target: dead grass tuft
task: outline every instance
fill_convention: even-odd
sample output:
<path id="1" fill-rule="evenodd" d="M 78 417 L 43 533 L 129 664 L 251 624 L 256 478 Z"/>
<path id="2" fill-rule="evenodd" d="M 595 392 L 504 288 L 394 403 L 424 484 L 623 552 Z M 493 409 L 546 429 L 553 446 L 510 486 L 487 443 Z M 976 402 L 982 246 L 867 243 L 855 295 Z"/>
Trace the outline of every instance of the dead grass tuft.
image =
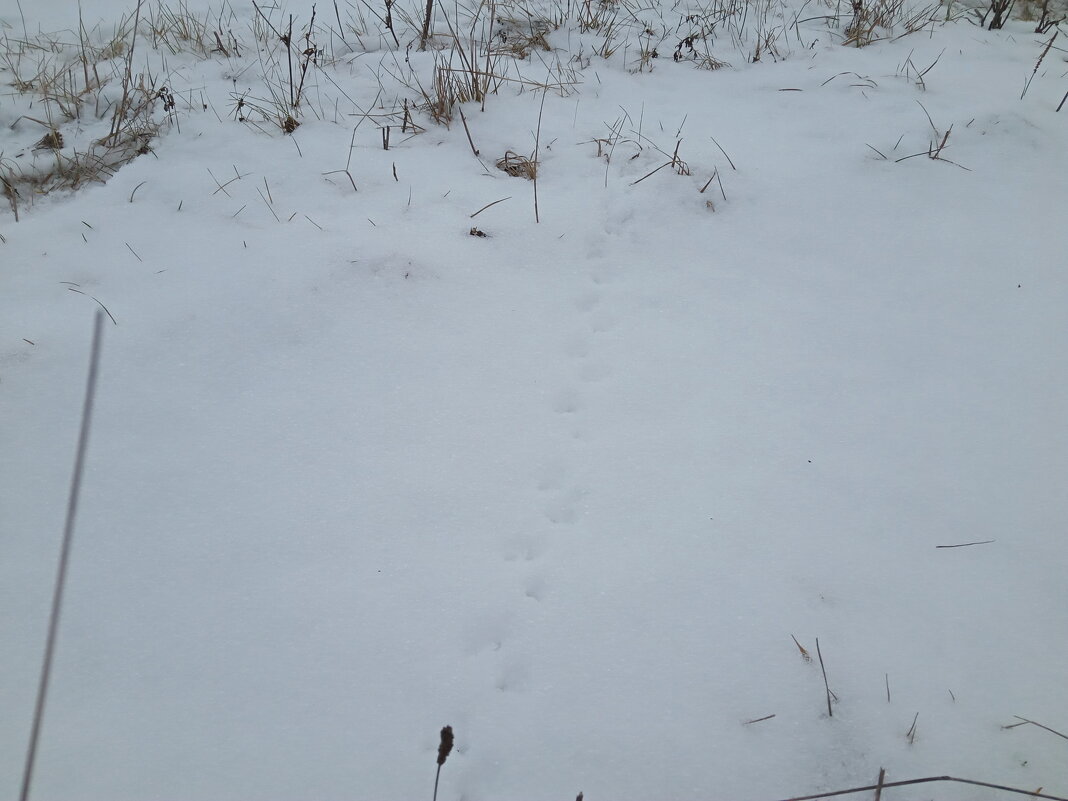
<path id="1" fill-rule="evenodd" d="M 496 167 L 511 176 L 524 178 L 528 180 L 535 180 L 538 173 L 538 162 L 532 158 L 526 157 L 509 150 L 501 158 L 496 161 Z"/>
<path id="2" fill-rule="evenodd" d="M 939 8 L 938 4 L 916 8 L 909 6 L 906 0 L 851 0 L 853 18 L 845 30 L 844 44 L 848 46 L 863 47 L 890 37 L 898 38 L 918 32 L 936 21 L 939 15 Z M 900 28 L 900 33 L 894 34 Z"/>

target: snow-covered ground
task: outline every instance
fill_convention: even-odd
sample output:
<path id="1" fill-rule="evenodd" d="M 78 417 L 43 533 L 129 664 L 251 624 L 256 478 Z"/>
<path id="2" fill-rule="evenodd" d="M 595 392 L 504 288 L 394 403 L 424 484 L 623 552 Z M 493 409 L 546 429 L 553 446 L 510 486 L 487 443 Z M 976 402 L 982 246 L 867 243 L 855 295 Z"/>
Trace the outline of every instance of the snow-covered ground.
<path id="1" fill-rule="evenodd" d="M 906 36 L 903 22 L 862 49 L 841 44 L 853 12 L 816 3 L 683 6 L 444 7 L 430 51 L 418 52 L 419 4 L 394 9 L 399 48 L 367 5 L 318 6 L 313 38 L 294 42 L 297 81 L 305 47 L 318 46 L 289 135 L 250 106 L 290 95 L 286 52 L 264 23 L 304 31 L 312 5 L 172 8 L 207 21 L 228 55 L 138 36 L 131 74 L 170 91 L 148 110 L 161 131 L 144 156 L 72 193 L 49 185 L 51 166 L 108 133 L 128 49 L 97 64 L 108 85 L 83 94 L 79 120 L 13 84 L 42 63 L 82 81 L 82 37 L 101 47 L 128 9 L 108 0 L 82 4 L 84 37 L 69 2 L 2 2 L 0 23 L 9 56 L 0 66 L 0 172 L 20 194 L 0 197 L 0 797 L 16 798 L 32 713 L 96 308 L 108 309 L 102 369 L 53 682 L 40 745 L 33 799 L 212 801 L 319 799 L 430 799 L 440 727 L 453 725 L 458 746 L 441 773 L 440 799 L 769 800 L 890 780 L 949 775 L 1068 796 L 1068 741 L 1017 716 L 1068 732 L 1068 225 L 1068 110 L 1054 112 L 1068 86 L 1065 52 L 1056 40 L 1020 97 L 1051 35 L 1020 19 L 988 32 L 959 8 Z M 486 35 L 500 53 L 524 33 L 547 32 L 522 58 L 492 56 L 498 92 L 455 108 L 450 126 L 432 121 L 419 87 L 434 95 L 434 60 L 450 58 L 450 24 L 484 69 Z M 1004 798 L 976 787 L 934 784 L 885 791 L 891 800 Z M 495 167 L 508 151 L 538 160 L 535 184 Z M 53 124 L 65 150 L 32 149 Z M 829 717 L 816 639 L 836 702 Z M 35 32 L 68 29 L 49 50 Z"/>

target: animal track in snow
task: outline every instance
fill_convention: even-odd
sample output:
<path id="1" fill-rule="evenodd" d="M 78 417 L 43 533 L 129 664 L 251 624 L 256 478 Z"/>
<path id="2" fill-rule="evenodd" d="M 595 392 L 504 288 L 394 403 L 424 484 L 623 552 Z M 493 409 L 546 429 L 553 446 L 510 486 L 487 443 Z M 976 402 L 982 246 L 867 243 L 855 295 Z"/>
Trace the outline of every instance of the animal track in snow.
<path id="1" fill-rule="evenodd" d="M 510 692 L 523 691 L 529 686 L 530 676 L 530 669 L 529 660 L 517 655 L 513 655 L 508 657 L 498 670 L 495 686 L 499 692 Z"/>
<path id="2" fill-rule="evenodd" d="M 573 414 L 579 411 L 580 407 L 578 392 L 572 389 L 568 389 L 558 393 L 553 405 L 553 410 L 559 414 Z"/>
<path id="3" fill-rule="evenodd" d="M 575 359 L 580 359 L 586 357 L 589 352 L 589 342 L 586 335 L 582 334 L 572 334 L 565 340 L 564 347 L 564 352 L 566 356 Z"/>
<path id="4" fill-rule="evenodd" d="M 591 314 L 591 328 L 594 333 L 606 333 L 611 331 L 617 323 L 615 315 L 606 311 L 600 311 Z"/>
<path id="5" fill-rule="evenodd" d="M 609 377 L 612 373 L 611 368 L 606 364 L 589 363 L 582 366 L 580 373 L 580 379 L 585 383 L 596 383 Z"/>
<path id="6" fill-rule="evenodd" d="M 600 292 L 588 292 L 581 295 L 575 302 L 576 309 L 582 312 L 587 312 L 591 311 L 599 304 L 601 297 Z"/>
<path id="7" fill-rule="evenodd" d="M 581 489 L 572 488 L 546 504 L 544 508 L 544 513 L 548 520 L 554 524 L 569 524 L 575 522 L 578 512 L 578 506 L 585 494 Z"/>
<path id="8" fill-rule="evenodd" d="M 475 656 L 481 653 L 501 651 L 504 642 L 510 637 L 514 627 L 513 615 L 500 610 L 492 610 L 474 620 L 470 621 L 465 627 L 463 635 L 463 650 L 469 656 Z"/>
<path id="9" fill-rule="evenodd" d="M 526 580 L 524 593 L 525 597 L 540 602 L 545 594 L 545 583 L 543 579 L 538 576 L 532 576 Z"/>
<path id="10" fill-rule="evenodd" d="M 518 561 L 531 562 L 541 557 L 545 549 L 541 539 L 530 535 L 522 535 L 515 538 L 505 546 L 503 557 L 506 562 L 514 562 Z"/>

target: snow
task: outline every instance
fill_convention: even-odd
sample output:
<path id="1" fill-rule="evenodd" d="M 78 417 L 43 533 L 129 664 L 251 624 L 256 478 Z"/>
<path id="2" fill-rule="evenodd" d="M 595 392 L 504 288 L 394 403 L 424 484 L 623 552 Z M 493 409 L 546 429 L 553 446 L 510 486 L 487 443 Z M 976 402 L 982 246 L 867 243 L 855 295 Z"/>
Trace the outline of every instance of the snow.
<path id="1" fill-rule="evenodd" d="M 55 670 L 35 776 L 34 800 L 429 798 L 440 727 L 452 724 L 458 745 L 441 772 L 440 799 L 771 799 L 872 784 L 883 766 L 889 781 L 944 774 L 1068 796 L 1065 741 L 1014 716 L 1068 730 L 1068 539 L 1066 203 L 1065 52 L 1052 48 L 1023 99 L 1019 96 L 1048 38 L 1022 20 L 988 32 L 964 18 L 858 49 L 840 45 L 841 33 L 815 6 L 785 5 L 778 54 L 748 64 L 755 28 L 715 41 L 729 67 L 709 72 L 671 59 L 674 38 L 640 71 L 636 28 L 609 60 L 593 52 L 604 36 L 568 21 L 508 74 L 539 82 L 550 72 L 574 81 L 563 94 L 513 82 L 464 110 L 477 158 L 458 115 L 447 128 L 417 110 L 418 136 L 393 127 L 387 151 L 373 117 L 418 94 L 396 82 L 411 67 L 429 87 L 435 56 L 403 48 L 419 34 L 398 23 L 399 51 L 387 37 L 330 43 L 335 63 L 311 71 L 302 124 L 290 137 L 266 122 L 238 122 L 235 95 L 261 96 L 269 49 L 203 58 L 137 45 L 146 63 L 181 101 L 148 154 L 73 193 L 58 190 L 0 210 L 0 702 L 0 793 L 14 798 L 21 780 L 84 386 L 90 324 L 99 302 L 110 314 Z M 47 169 L 51 154 L 31 151 L 43 106 L 7 87 L 0 99 L 0 167 Z M 22 4 L 29 32 L 76 27 L 69 3 Z M 995 799 L 996 792 L 952 784 L 887 790 L 891 799 Z M 537 224 L 532 183 L 494 168 L 507 150 L 530 156 L 538 143 Z M 132 9 L 104 0 L 82 6 L 83 19 L 111 26 Z M 60 127 L 68 142 L 86 142 L 108 124 L 88 116 Z M 641 8 L 639 19 L 674 36 L 681 10 Z M 233 5 L 234 34 L 251 41 L 252 5 Z M 8 47 L 24 30 L 18 8 L 0 7 Z M 270 14 L 305 26 L 311 9 L 295 5 Z M 829 718 L 816 639 L 837 701 Z M 942 161 L 926 154 L 952 124 Z"/>

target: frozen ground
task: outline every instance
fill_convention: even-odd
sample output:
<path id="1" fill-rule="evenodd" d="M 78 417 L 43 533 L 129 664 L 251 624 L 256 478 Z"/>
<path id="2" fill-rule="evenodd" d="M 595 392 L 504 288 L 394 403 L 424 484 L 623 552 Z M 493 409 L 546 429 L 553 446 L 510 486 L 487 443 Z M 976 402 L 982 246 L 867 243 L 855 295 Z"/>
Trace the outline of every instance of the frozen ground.
<path id="1" fill-rule="evenodd" d="M 162 52 L 139 38 L 140 57 L 180 101 L 147 155 L 74 193 L 22 191 L 19 223 L 4 201 L 0 228 L 0 797 L 16 798 L 28 734 L 85 376 L 91 318 L 100 303 L 111 313 L 66 606 L 32 798 L 95 800 L 429 799 L 440 726 L 453 725 L 458 747 L 441 774 L 441 799 L 565 799 L 762 801 L 889 780 L 948 774 L 1068 797 L 1068 742 L 1015 716 L 1068 732 L 1068 493 L 1068 227 L 1068 111 L 1053 111 L 1067 88 L 1065 53 L 1054 42 L 1022 101 L 1020 95 L 1048 38 L 1023 21 L 989 32 L 964 19 L 851 49 L 823 6 L 790 6 L 716 29 L 717 71 L 672 61 L 683 11 L 636 9 L 608 60 L 595 53 L 605 30 L 580 31 L 577 8 L 486 102 L 463 105 L 477 159 L 458 115 L 447 128 L 416 108 L 419 135 L 401 133 L 398 103 L 425 101 L 402 78 L 432 85 L 433 55 L 404 49 L 419 33 L 398 23 L 399 40 L 327 36 L 332 9 L 319 4 L 320 44 L 328 39 L 332 64 L 310 68 L 300 127 L 290 136 L 266 122 L 239 123 L 236 97 L 261 95 L 285 52 L 267 38 L 234 56 Z M 14 91 L 9 62 L 0 99 L 0 164 L 9 176 L 47 169 L 52 152 L 31 150 L 49 105 Z M 980 788 L 932 785 L 885 791 L 891 800 L 1004 798 Z M 21 3 L 29 31 L 76 27 L 66 3 Z M 494 167 L 507 150 L 530 156 L 538 145 L 537 224 L 532 183 Z M 59 127 L 69 145 L 107 130 L 90 112 Z M 641 25 L 666 34 L 657 59 L 641 62 Z M 18 10 L 7 0 L 0 8 L 8 44 L 24 35 Z M 254 10 L 234 5 L 232 33 L 249 43 Z M 307 25 L 310 5 L 269 10 L 273 21 Z M 775 51 L 750 64 L 759 35 L 779 26 Z M 101 1 L 82 10 L 114 24 L 128 9 Z M 837 702 L 829 718 L 816 637 Z M 926 155 L 953 126 L 940 160 Z M 393 124 L 388 151 L 378 126 Z"/>

